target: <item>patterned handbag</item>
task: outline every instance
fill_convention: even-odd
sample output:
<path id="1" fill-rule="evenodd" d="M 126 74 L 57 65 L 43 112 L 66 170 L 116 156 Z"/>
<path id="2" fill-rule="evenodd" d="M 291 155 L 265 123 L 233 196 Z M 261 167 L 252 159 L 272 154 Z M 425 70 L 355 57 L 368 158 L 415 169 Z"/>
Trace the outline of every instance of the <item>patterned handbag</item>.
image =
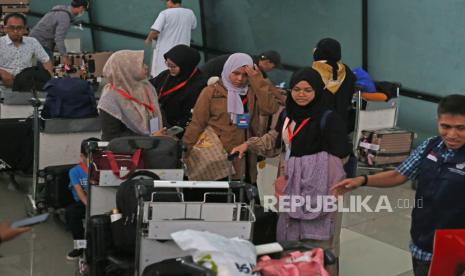
<path id="1" fill-rule="evenodd" d="M 187 169 L 187 173 L 189 180 L 195 180 L 200 181 L 205 180 L 216 180 L 228 177 L 231 164 L 227 159 L 227 153 L 223 147 L 222 143 L 212 128 L 209 125 L 200 136 L 197 142 L 193 147 L 189 155 L 185 161 Z"/>

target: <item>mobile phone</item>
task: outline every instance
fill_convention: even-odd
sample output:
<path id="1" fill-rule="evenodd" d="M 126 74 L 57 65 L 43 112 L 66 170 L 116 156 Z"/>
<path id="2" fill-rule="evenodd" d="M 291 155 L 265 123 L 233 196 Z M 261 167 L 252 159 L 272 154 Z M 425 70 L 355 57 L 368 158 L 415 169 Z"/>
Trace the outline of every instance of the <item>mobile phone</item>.
<path id="1" fill-rule="evenodd" d="M 173 136 L 178 134 L 182 132 L 183 132 L 184 129 L 182 127 L 176 126 L 174 126 L 166 130 L 167 135 Z"/>
<path id="2" fill-rule="evenodd" d="M 35 216 L 20 220 L 15 221 L 11 224 L 11 228 L 17 228 L 21 227 L 30 226 L 47 221 L 48 217 L 49 217 L 49 213 L 45 213 L 40 215 Z"/>

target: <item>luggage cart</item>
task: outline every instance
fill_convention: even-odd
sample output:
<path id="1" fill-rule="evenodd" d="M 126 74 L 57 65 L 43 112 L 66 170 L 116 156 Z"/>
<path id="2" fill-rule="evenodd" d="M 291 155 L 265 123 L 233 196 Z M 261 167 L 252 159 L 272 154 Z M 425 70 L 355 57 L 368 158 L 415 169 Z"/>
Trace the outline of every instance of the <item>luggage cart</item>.
<path id="1" fill-rule="evenodd" d="M 355 122 L 355 127 L 352 138 L 353 140 L 353 150 L 358 161 L 358 146 L 363 130 L 374 130 L 388 128 L 396 128 L 398 117 L 398 112 L 400 100 L 399 96 L 400 90 L 400 84 L 393 83 L 393 87 L 395 87 L 394 96 L 387 101 L 366 101 L 363 96 L 363 92 L 359 90 L 354 96 Z M 370 171 L 382 171 L 393 167 L 391 166 L 383 166 L 379 167 L 357 162 L 357 170 L 362 169 Z"/>
<path id="2" fill-rule="evenodd" d="M 252 236 L 253 225 L 256 220 L 253 211 L 254 199 L 248 204 L 236 200 L 236 196 L 232 191 L 236 189 L 242 190 L 247 189 L 247 185 L 240 182 L 216 181 L 153 181 L 153 187 L 158 188 L 176 188 L 183 199 L 179 202 L 173 202 L 159 201 L 154 198 L 160 195 L 156 192 L 152 194 L 152 200 L 147 202 L 140 202 L 139 222 L 135 263 L 136 275 L 140 275 L 148 265 L 172 258 L 187 256 L 174 242 L 171 237 L 171 233 L 186 229 L 213 232 L 228 237 L 237 237 L 250 240 Z M 183 188 L 190 188 L 205 189 L 203 201 L 184 201 Z M 222 202 L 208 202 L 209 196 L 224 195 L 226 200 Z M 225 192 L 209 192 L 208 189 L 221 189 Z"/>
<path id="3" fill-rule="evenodd" d="M 92 137 L 100 136 L 100 122 L 98 117 L 74 119 L 42 119 L 39 113 L 39 109 L 42 104 L 35 91 L 33 93 L 34 97 L 29 101 L 34 108 L 33 117 L 33 137 L 34 151 L 33 158 L 33 176 L 30 193 L 27 196 L 25 204 L 27 214 L 32 215 L 39 213 L 47 209 L 46 203 L 44 199 L 45 195 L 37 187 L 43 187 L 45 182 L 42 176 L 41 171 L 50 166 L 56 166 L 74 163 L 79 160 L 80 146 L 82 140 Z"/>

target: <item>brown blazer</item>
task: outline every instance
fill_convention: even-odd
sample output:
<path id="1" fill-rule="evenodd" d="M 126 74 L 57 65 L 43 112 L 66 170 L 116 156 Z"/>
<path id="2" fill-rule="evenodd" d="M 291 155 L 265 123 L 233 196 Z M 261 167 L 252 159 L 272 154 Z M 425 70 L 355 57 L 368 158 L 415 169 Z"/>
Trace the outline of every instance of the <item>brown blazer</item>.
<path id="1" fill-rule="evenodd" d="M 190 124 L 186 129 L 183 139 L 184 144 L 187 146 L 188 154 L 206 127 L 211 126 L 221 141 L 225 150 L 229 152 L 235 147 L 245 142 L 248 137 L 259 136 L 264 134 L 259 118 L 264 115 L 267 116 L 273 115 L 279 109 L 279 101 L 271 92 L 274 87 L 265 79 L 260 75 L 249 77 L 250 86 L 248 93 L 248 108 L 251 119 L 250 125 L 247 130 L 238 128 L 233 124 L 227 111 L 227 92 L 221 81 L 208 86 L 203 89 L 194 107 L 192 120 Z M 236 172 L 241 172 L 240 167 L 240 162 L 236 162 L 235 166 Z M 242 174 L 235 174 L 238 177 Z"/>

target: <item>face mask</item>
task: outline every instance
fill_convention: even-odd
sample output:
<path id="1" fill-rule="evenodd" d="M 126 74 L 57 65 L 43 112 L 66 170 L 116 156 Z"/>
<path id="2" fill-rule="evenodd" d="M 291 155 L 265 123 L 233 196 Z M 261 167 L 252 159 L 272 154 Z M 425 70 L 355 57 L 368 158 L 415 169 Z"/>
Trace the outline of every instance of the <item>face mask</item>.
<path id="1" fill-rule="evenodd" d="M 85 12 L 83 11 L 79 13 L 76 17 L 82 17 L 83 16 Z"/>

